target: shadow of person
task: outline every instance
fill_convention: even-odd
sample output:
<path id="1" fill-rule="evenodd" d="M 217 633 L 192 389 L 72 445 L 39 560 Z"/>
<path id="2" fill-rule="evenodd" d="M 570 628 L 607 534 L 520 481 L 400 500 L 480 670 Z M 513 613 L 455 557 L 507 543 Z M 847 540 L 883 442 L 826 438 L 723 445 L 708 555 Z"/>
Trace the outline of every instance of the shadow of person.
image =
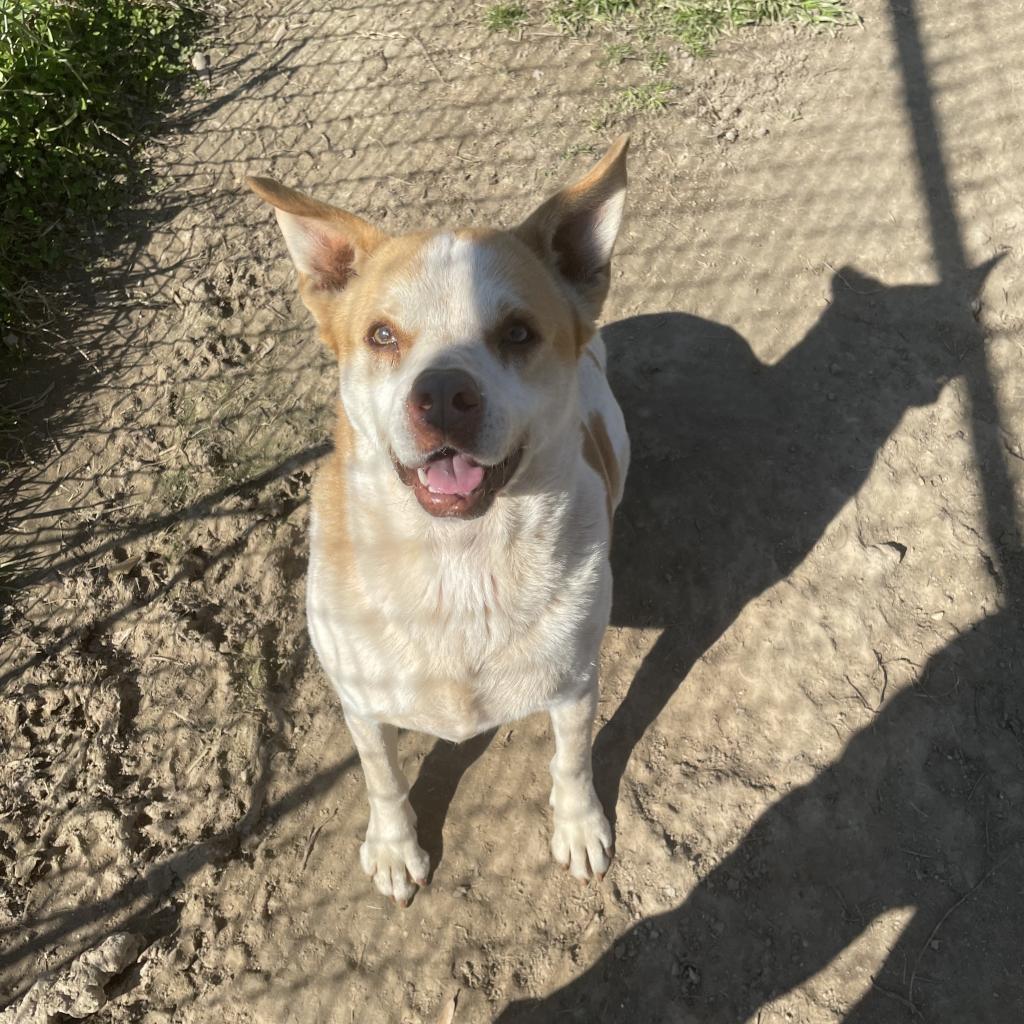
<path id="1" fill-rule="evenodd" d="M 734 330 L 679 312 L 635 317 L 606 327 L 612 384 L 626 415 L 634 453 L 623 504 L 617 516 L 612 556 L 615 584 L 612 624 L 663 630 L 619 707 L 597 735 L 594 753 L 595 783 L 607 814 L 614 820 L 619 783 L 633 749 L 700 656 L 722 635 L 749 600 L 787 576 L 808 553 L 842 506 L 863 484 L 878 452 L 908 409 L 934 402 L 946 381 L 960 371 L 964 344 L 978 334 L 962 289 L 936 285 L 887 287 L 849 268 L 834 274 L 829 305 L 805 338 L 776 364 L 764 365 Z M 976 293 L 993 263 L 972 270 L 966 289 Z"/>
<path id="2" fill-rule="evenodd" d="M 931 658 L 917 683 L 904 689 L 851 741 L 837 763 L 769 808 L 737 846 L 676 909 L 654 917 L 623 935 L 587 972 L 548 999 L 512 1005 L 499 1021 L 699 1021 L 703 1024 L 737 1024 L 754 1019 L 758 1009 L 824 968 L 884 911 L 912 907 L 912 915 L 875 979 L 857 978 L 865 993 L 844 1020 L 849 1024 L 923 1020 L 953 1024 L 1017 1024 L 1024 1006 L 1024 915 L 1021 900 L 1024 874 L 1024 695 L 1020 683 L 1024 659 L 1024 635 L 1018 615 L 1008 611 L 989 617 Z"/>

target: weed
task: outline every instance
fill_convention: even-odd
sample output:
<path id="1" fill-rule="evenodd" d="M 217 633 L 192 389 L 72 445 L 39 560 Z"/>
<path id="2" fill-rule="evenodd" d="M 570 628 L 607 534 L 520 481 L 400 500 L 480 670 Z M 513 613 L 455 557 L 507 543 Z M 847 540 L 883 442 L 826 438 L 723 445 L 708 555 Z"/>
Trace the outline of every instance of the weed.
<path id="1" fill-rule="evenodd" d="M 611 43 L 606 47 L 605 54 L 606 63 L 614 65 L 619 65 L 630 59 L 634 59 L 636 56 L 630 44 Z"/>
<path id="2" fill-rule="evenodd" d="M 673 89 L 672 84 L 661 80 L 627 88 L 616 98 L 614 112 L 623 115 L 660 112 L 667 107 L 669 98 Z"/>
<path id="3" fill-rule="evenodd" d="M 848 24 L 856 19 L 845 6 L 844 0 L 688 0 L 671 5 L 671 20 L 674 33 L 694 55 L 708 54 L 718 36 L 730 30 L 762 24 L 789 21 L 806 24 Z"/>
<path id="4" fill-rule="evenodd" d="M 181 467 L 167 469 L 158 475 L 156 483 L 156 490 L 165 505 L 174 510 L 178 510 L 184 507 L 188 502 L 191 491 L 189 470 Z"/>
<path id="5" fill-rule="evenodd" d="M 612 24 L 630 33 L 631 38 L 649 43 L 657 36 L 674 37 L 694 55 L 707 55 L 720 35 L 735 29 L 771 22 L 789 21 L 806 24 L 839 26 L 855 23 L 858 19 L 848 8 L 847 0 L 552 0 L 548 5 L 548 19 L 565 31 L 575 34 L 586 33 L 596 26 Z M 667 56 L 656 52 L 648 58 L 655 73 L 667 64 Z"/>
<path id="6" fill-rule="evenodd" d="M 569 145 L 563 154 L 563 160 L 571 160 L 583 154 L 594 155 L 597 153 L 597 148 L 593 144 L 577 142 Z"/>
<path id="7" fill-rule="evenodd" d="M 202 0 L 0 0 L 0 238 L 0 329 L 28 319 L 36 279 L 64 263 L 70 244 L 106 225 L 120 204 L 125 183 L 138 173 L 136 159 L 142 136 L 139 115 L 158 106 L 172 77 L 182 69 L 182 52 L 200 24 Z"/>
<path id="8" fill-rule="evenodd" d="M 548 21 L 572 33 L 578 33 L 586 31 L 596 23 L 606 22 L 618 18 L 644 6 L 644 0 L 554 0 L 548 7 Z"/>
<path id="9" fill-rule="evenodd" d="M 650 70 L 656 74 L 660 73 L 667 68 L 669 61 L 669 56 L 664 50 L 654 50 L 647 54 L 646 59 L 647 64 Z"/>
<path id="10" fill-rule="evenodd" d="M 694 56 L 706 56 L 710 51 L 712 43 L 727 27 L 730 11 L 726 4 L 712 5 L 701 3 L 686 3 L 680 5 L 672 12 L 671 21 L 674 34 Z"/>
<path id="11" fill-rule="evenodd" d="M 488 29 L 493 32 L 501 31 L 510 32 L 520 27 L 525 21 L 527 17 L 527 12 L 524 6 L 518 3 L 496 3 L 486 9 L 484 17 L 485 23 Z"/>
<path id="12" fill-rule="evenodd" d="M 249 637 L 244 641 L 241 651 L 237 652 L 234 659 L 236 668 L 231 681 L 235 695 L 243 710 L 258 713 L 264 704 L 268 683 L 266 661 L 259 640 L 255 637 Z"/>

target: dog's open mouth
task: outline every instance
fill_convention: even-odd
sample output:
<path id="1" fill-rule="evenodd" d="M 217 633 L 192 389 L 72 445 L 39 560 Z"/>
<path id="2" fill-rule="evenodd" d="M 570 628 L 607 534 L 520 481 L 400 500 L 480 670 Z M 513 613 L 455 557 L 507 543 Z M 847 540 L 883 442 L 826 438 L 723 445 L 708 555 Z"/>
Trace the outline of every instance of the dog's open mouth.
<path id="1" fill-rule="evenodd" d="M 421 506 L 432 515 L 440 517 L 472 518 L 485 512 L 496 495 L 511 479 L 519 464 L 524 449 L 521 445 L 503 461 L 487 467 L 466 454 L 448 446 L 431 454 L 420 467 L 407 467 L 395 460 L 395 466 L 402 483 L 412 488 Z"/>

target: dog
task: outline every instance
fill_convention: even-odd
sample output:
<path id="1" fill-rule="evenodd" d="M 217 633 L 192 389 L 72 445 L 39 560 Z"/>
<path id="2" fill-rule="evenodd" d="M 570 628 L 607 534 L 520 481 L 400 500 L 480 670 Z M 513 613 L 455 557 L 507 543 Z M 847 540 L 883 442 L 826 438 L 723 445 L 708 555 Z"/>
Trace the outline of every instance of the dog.
<path id="1" fill-rule="evenodd" d="M 610 262 L 625 202 L 627 137 L 618 138 L 591 171 L 549 198 L 515 229 L 431 230 L 393 237 L 355 215 L 262 177 L 247 178 L 248 187 L 272 206 L 298 276 L 300 294 L 340 369 L 334 448 L 317 472 L 312 492 L 307 607 L 308 631 L 324 671 L 336 690 L 364 772 L 370 810 L 360 861 L 379 891 L 404 907 L 429 877 L 430 859 L 418 844 L 408 785 L 398 765 L 398 729 L 420 730 L 455 743 L 538 711 L 550 714 L 554 735 L 551 854 L 578 879 L 603 878 L 613 854 L 613 837 L 592 782 L 591 739 L 597 701 L 599 648 L 609 620 L 612 589 L 609 549 L 613 514 L 621 499 L 630 451 L 623 416 L 606 380 L 606 352 L 596 325 L 610 283 Z"/>

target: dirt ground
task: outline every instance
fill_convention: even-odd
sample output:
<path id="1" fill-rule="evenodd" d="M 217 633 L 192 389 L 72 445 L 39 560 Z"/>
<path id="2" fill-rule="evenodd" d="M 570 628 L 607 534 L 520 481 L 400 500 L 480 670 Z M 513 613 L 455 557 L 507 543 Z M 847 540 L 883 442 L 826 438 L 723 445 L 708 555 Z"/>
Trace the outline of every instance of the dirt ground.
<path id="1" fill-rule="evenodd" d="M 155 186 L 66 293 L 61 331 L 33 339 L 38 354 L 2 393 L 21 425 L 4 433 L 0 735 L 0 1006 L 119 930 L 140 936 L 146 948 L 108 987 L 100 1022 L 736 1022 L 1016 1024 L 1024 1018 L 1024 312 L 1023 24 L 1018 0 L 857 0 L 864 25 L 831 36 L 775 27 L 742 33 L 699 62 L 674 52 L 665 71 L 608 59 L 606 37 L 572 40 L 535 24 L 520 37 L 489 36 L 468 3 L 238 2 L 210 39 L 212 84 L 193 83 L 151 148 Z M 616 822 L 617 858 L 603 886 L 582 887 L 548 860 L 548 723 L 532 718 L 458 747 L 407 734 L 401 750 L 434 879 L 405 911 L 379 897 L 357 863 L 367 812 L 360 771 L 337 704 L 310 652 L 302 616 L 308 485 L 329 433 L 333 371 L 294 295 L 291 268 L 269 212 L 238 186 L 244 173 L 272 175 L 397 229 L 445 223 L 514 223 L 622 130 L 632 130 L 631 198 L 605 315 L 613 381 L 628 418 L 635 458 L 616 528 L 614 620 L 606 640 L 595 762 L 599 793 Z M 627 114 L 617 97 L 657 77 L 676 85 L 666 111 Z"/>

